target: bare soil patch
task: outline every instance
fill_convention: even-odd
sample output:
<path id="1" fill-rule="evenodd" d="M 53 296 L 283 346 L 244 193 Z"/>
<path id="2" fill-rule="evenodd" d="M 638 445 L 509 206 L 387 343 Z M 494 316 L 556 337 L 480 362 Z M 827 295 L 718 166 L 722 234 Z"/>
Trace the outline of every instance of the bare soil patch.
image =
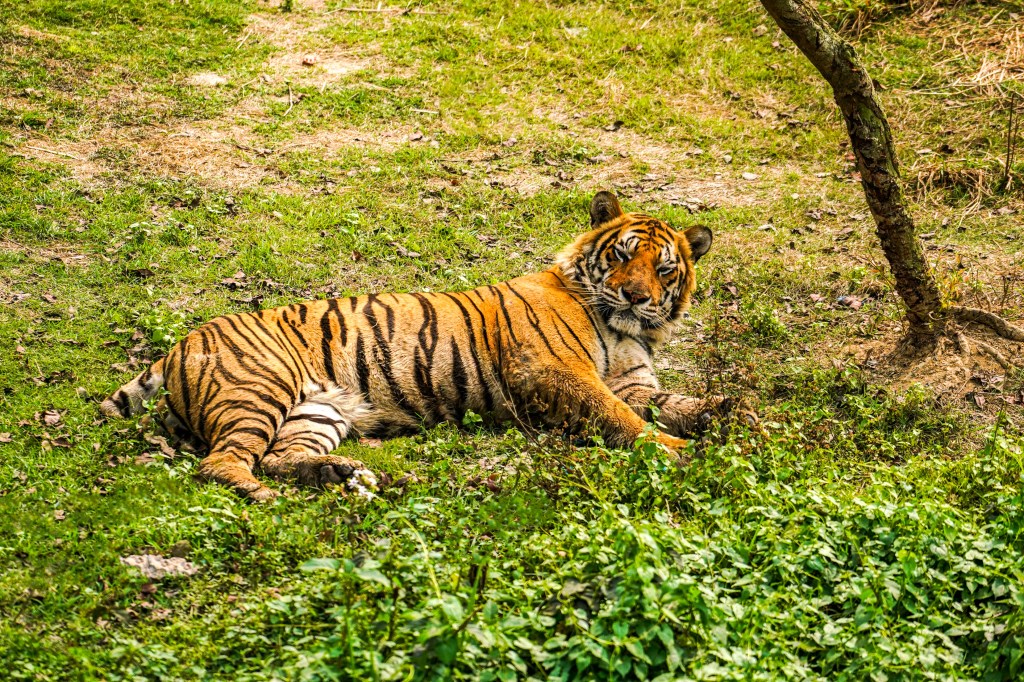
<path id="1" fill-rule="evenodd" d="M 117 183 L 117 177 L 138 174 L 169 179 L 195 179 L 208 186 L 228 189 L 271 184 L 277 191 L 298 192 L 301 188 L 283 177 L 278 164 L 285 154 L 310 153 L 324 159 L 332 159 L 353 148 L 367 150 L 390 152 L 409 142 L 409 128 L 372 131 L 357 129 L 328 129 L 295 136 L 285 144 L 270 143 L 245 126 L 218 119 L 184 124 L 163 130 L 148 127 L 134 128 L 107 128 L 84 140 L 76 142 L 58 141 L 40 137 L 23 139 L 19 149 L 22 155 L 47 161 L 58 161 L 68 167 L 75 179 L 87 186 Z"/>

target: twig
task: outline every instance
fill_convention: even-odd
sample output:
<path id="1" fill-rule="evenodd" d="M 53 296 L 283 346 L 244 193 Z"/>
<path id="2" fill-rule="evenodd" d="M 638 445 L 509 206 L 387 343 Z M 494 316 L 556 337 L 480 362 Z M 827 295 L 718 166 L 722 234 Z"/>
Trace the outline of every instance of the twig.
<path id="1" fill-rule="evenodd" d="M 328 13 L 339 12 L 368 13 L 393 13 L 403 15 L 411 14 L 426 15 L 446 15 L 446 12 L 441 12 L 401 8 L 387 8 L 383 7 L 371 8 L 344 7 L 333 10 Z"/>
<path id="2" fill-rule="evenodd" d="M 68 153 L 33 146 L 25 145 L 26 149 L 43 152 L 80 161 L 85 161 L 81 157 Z"/>
<path id="3" fill-rule="evenodd" d="M 1011 180 L 1011 171 L 1014 158 L 1015 147 L 1018 130 L 1020 125 L 1019 116 L 1016 111 L 1017 97 L 1016 93 L 1011 93 L 1008 102 L 1008 120 L 1006 138 L 1006 154 L 1004 166 L 1004 175 L 1002 185 L 1003 192 L 1009 191 Z"/>
<path id="4" fill-rule="evenodd" d="M 288 83 L 289 103 L 289 107 L 283 115 L 283 117 L 287 116 L 293 108 L 294 104 L 292 90 L 290 82 Z"/>
<path id="5" fill-rule="evenodd" d="M 439 111 L 426 109 L 413 108 L 411 111 L 419 113 L 429 114 L 433 114 L 435 115 L 439 114 Z"/>
<path id="6" fill-rule="evenodd" d="M 234 49 L 237 50 L 243 46 L 246 43 L 253 33 L 251 29 L 246 31 L 242 38 L 238 41 Z"/>

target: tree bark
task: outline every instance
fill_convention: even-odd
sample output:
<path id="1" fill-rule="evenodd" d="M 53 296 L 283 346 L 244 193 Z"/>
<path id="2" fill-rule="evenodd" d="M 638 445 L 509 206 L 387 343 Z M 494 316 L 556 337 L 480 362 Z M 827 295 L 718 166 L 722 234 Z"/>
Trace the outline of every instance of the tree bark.
<path id="1" fill-rule="evenodd" d="M 896 289 L 906 306 L 910 342 L 916 346 L 930 345 L 944 331 L 948 315 L 942 304 L 938 288 L 927 263 L 900 183 L 897 158 L 888 122 L 875 96 L 872 80 L 850 44 L 841 38 L 827 23 L 812 4 L 804 0 L 761 0 L 762 4 L 779 26 L 828 82 L 845 121 L 868 204 L 876 224 L 876 231 L 894 277 Z"/>

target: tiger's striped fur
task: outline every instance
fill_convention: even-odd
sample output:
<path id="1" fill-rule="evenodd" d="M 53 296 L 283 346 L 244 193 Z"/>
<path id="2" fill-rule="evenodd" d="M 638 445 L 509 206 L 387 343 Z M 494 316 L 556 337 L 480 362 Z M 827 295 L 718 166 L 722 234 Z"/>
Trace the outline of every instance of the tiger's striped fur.
<path id="1" fill-rule="evenodd" d="M 624 214 L 613 194 L 601 191 L 591 203 L 591 229 L 563 251 L 552 269 L 460 293 L 373 294 L 351 298 L 311 301 L 273 309 L 216 318 L 186 336 L 167 355 L 104 401 L 102 411 L 114 417 L 138 413 L 144 401 L 167 389 L 159 405 L 166 427 L 204 442 L 209 449 L 199 472 L 258 500 L 275 494 L 252 474 L 256 466 L 274 477 L 290 477 L 310 485 L 342 481 L 362 464 L 330 454 L 349 435 L 394 436 L 447 420 L 460 420 L 468 410 L 509 421 L 539 414 L 547 424 L 595 424 L 611 446 L 630 445 L 643 431 L 652 405 L 658 406 L 664 431 L 656 437 L 669 448 L 678 449 L 697 418 L 720 403 L 661 392 L 653 367 L 652 351 L 667 339 L 688 306 L 695 284 L 694 263 L 711 248 L 711 232 L 702 226 L 679 233 L 660 220 L 642 214 Z"/>

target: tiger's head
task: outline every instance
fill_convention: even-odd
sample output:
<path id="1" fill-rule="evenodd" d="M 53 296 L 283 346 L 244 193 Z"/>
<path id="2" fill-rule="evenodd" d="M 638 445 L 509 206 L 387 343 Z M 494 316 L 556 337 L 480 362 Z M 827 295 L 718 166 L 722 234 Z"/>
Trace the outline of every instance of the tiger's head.
<path id="1" fill-rule="evenodd" d="M 590 206 L 591 231 L 583 235 L 558 255 L 556 263 L 566 277 L 579 285 L 590 304 L 610 328 L 627 335 L 653 342 L 663 342 L 689 307 L 691 295 L 696 285 L 694 265 L 712 246 L 712 232 L 705 226 L 694 226 L 680 233 L 659 219 L 641 213 L 625 213 L 612 193 L 603 190 L 595 195 Z"/>

